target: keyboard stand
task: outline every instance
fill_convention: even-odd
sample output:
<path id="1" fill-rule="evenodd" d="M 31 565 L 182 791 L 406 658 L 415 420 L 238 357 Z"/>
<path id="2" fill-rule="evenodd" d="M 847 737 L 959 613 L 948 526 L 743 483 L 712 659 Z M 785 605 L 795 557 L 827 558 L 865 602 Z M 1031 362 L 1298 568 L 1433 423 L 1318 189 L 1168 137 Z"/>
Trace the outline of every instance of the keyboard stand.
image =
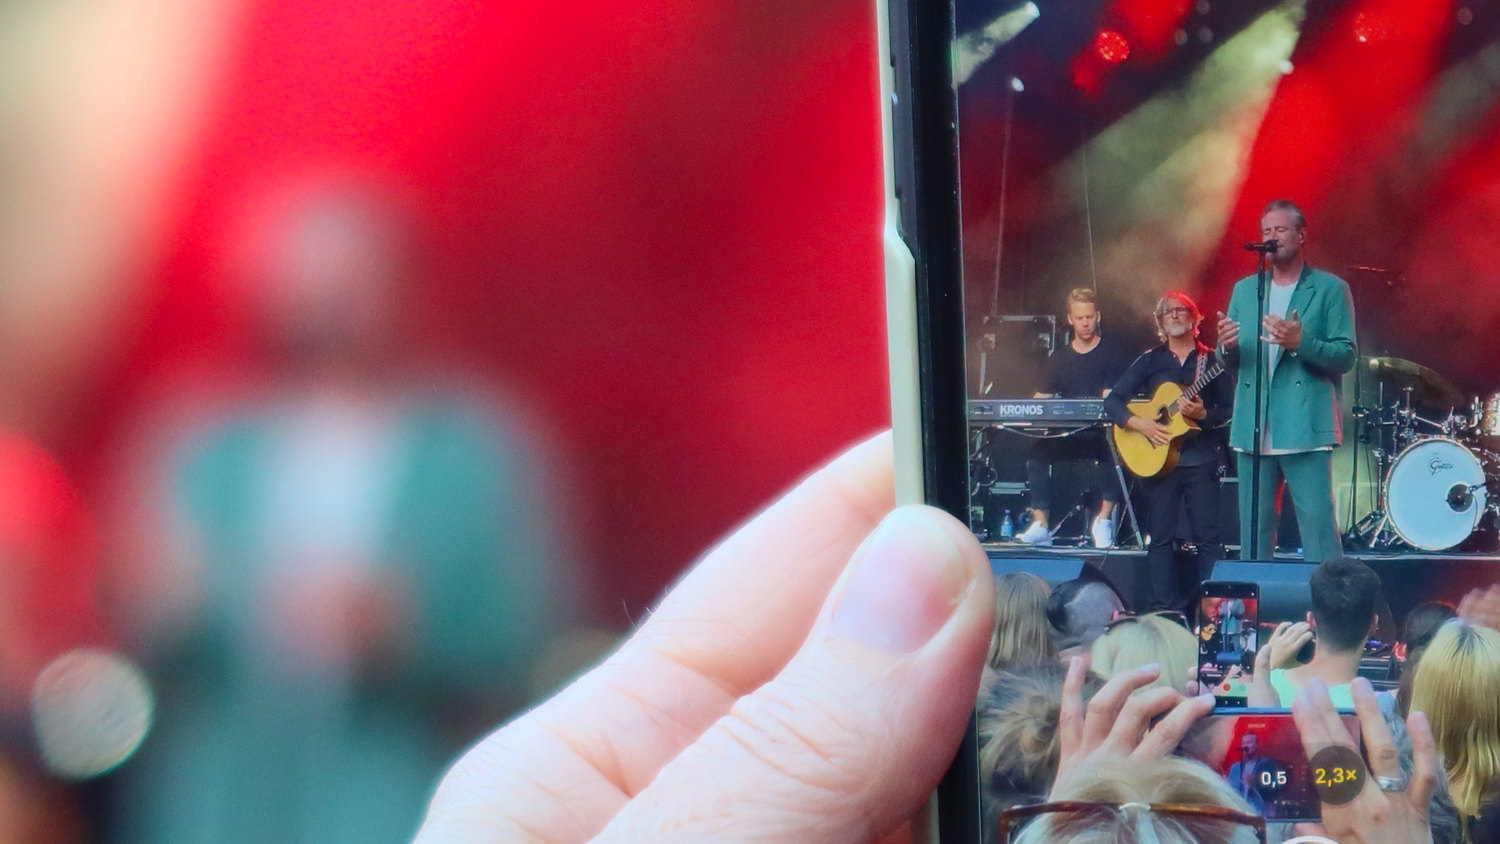
<path id="1" fill-rule="evenodd" d="M 1113 461 L 1114 469 L 1121 491 L 1122 503 L 1129 516 L 1138 547 L 1144 550 L 1146 547 L 1132 502 L 1120 458 L 1113 436 L 1106 432 L 1105 440 L 1108 444 Z"/>

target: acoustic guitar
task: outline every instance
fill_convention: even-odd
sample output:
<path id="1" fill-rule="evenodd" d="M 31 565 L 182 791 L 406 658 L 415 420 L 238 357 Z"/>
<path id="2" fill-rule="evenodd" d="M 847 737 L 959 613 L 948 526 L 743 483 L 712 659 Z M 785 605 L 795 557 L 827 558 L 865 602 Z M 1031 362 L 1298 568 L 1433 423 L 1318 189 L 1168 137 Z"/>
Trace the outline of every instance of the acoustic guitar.
<path id="1" fill-rule="evenodd" d="M 1171 432 L 1171 441 L 1165 446 L 1156 446 L 1145 435 L 1121 426 L 1114 426 L 1112 433 L 1122 463 L 1134 474 L 1141 477 L 1152 477 L 1168 473 L 1177 465 L 1184 436 L 1199 430 L 1198 424 L 1182 415 L 1179 402 L 1190 401 L 1216 377 L 1224 372 L 1224 365 L 1216 360 L 1186 389 L 1174 382 L 1164 382 L 1158 386 L 1151 397 L 1129 401 L 1126 408 L 1135 416 L 1152 419 L 1168 427 Z"/>

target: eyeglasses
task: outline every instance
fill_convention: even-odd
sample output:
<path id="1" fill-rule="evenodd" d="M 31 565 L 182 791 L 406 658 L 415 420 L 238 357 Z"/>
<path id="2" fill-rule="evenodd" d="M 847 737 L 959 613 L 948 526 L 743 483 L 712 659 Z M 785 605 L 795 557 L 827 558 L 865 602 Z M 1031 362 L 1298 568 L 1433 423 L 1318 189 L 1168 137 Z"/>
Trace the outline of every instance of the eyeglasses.
<path id="1" fill-rule="evenodd" d="M 1158 317 L 1176 316 L 1178 317 L 1191 315 L 1193 309 L 1183 306 L 1177 306 L 1175 307 L 1165 308 L 1158 313 Z"/>
<path id="2" fill-rule="evenodd" d="M 1121 624 L 1138 621 L 1141 617 L 1159 617 L 1173 622 L 1191 631 L 1192 629 L 1186 614 L 1180 611 L 1165 610 L 1148 613 L 1143 616 L 1125 611 L 1119 611 L 1106 627 L 1106 631 L 1111 631 Z"/>
<path id="3" fill-rule="evenodd" d="M 1153 815 L 1175 820 L 1199 841 L 1224 841 L 1230 838 L 1229 826 L 1246 826 L 1253 830 L 1261 844 L 1267 844 L 1266 822 L 1262 817 L 1238 812 L 1226 807 L 1208 805 L 1148 804 L 1136 802 L 1059 801 L 1030 806 L 1013 807 L 1002 812 L 999 819 L 999 840 L 1011 844 L 1022 830 L 1040 816 L 1049 816 L 1040 822 L 1047 824 L 1045 840 L 1051 840 L 1105 823 L 1128 819 L 1131 813 L 1148 812 Z"/>

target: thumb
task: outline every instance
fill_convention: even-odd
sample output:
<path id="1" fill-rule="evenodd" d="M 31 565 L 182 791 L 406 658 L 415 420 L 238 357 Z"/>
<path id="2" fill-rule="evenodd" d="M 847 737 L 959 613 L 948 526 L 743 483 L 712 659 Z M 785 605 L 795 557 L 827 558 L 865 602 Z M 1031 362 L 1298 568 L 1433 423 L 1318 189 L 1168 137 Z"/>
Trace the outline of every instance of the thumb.
<path id="1" fill-rule="evenodd" d="M 800 650 L 773 680 L 745 697 L 672 761 L 610 823 L 595 841 L 700 841 L 751 840 L 848 842 L 876 840 L 909 818 L 925 801 L 953 757 L 973 707 L 993 619 L 992 577 L 985 553 L 969 530 L 947 514 L 929 507 L 905 507 L 892 512 L 854 554 Z"/>
<path id="2" fill-rule="evenodd" d="M 1300 318 L 1298 310 L 1294 309 L 1289 314 L 1288 320 L 1294 322 L 1299 320 Z"/>

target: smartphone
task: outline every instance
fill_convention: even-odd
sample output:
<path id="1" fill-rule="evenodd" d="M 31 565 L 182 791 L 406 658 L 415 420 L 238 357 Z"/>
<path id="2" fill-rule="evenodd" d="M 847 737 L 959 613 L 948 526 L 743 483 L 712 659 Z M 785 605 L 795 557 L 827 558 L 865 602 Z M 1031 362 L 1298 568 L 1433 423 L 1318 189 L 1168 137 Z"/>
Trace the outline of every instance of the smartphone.
<path id="1" fill-rule="evenodd" d="M 1310 765 L 1291 713 L 1286 710 L 1248 709 L 1240 712 L 1214 714 L 1205 719 L 1179 750 L 1179 754 L 1202 761 L 1220 774 L 1236 793 L 1240 794 L 1258 814 L 1273 822 L 1317 821 L 1321 817 L 1316 779 L 1340 776 L 1340 772 L 1315 771 Z M 1353 712 L 1340 711 L 1341 718 L 1362 757 L 1364 753 L 1358 718 Z"/>
<path id="2" fill-rule="evenodd" d="M 1223 707 L 1243 707 L 1247 705 L 1248 678 L 1254 666 L 1255 655 L 1259 646 L 1259 585 L 1247 582 L 1210 581 L 1203 583 L 1195 606 L 1194 631 L 1198 644 L 1198 678 L 1201 688 L 1212 689 L 1217 705 Z"/>
<path id="3" fill-rule="evenodd" d="M 1384 183 L 1377 171 L 1364 180 L 1324 179 L 1327 168 L 1309 167 L 1288 176 L 1287 163 L 1307 160 L 1310 92 L 1338 74 L 1318 72 L 1320 62 L 1356 48 L 1328 40 L 1347 27 L 1337 4 L 1288 5 L 1272 0 L 1184 4 L 1085 3 L 1057 0 L 877 0 L 889 353 L 898 501 L 936 505 L 973 526 L 1004 524 L 985 508 L 1040 514 L 1006 542 L 985 541 L 998 571 L 1097 566 L 1121 586 L 1123 608 L 1139 612 L 1157 608 L 1140 599 L 1148 580 L 1147 535 L 1163 536 L 1134 505 L 1147 480 L 1109 473 L 1130 483 L 1107 519 L 1099 500 L 1067 491 L 1054 472 L 1049 507 L 1039 507 L 1034 480 L 982 462 L 999 453 L 1017 467 L 1036 444 L 1002 418 L 971 416 L 969 402 L 988 403 L 993 414 L 1024 413 L 1025 430 L 1062 443 L 1076 429 L 1098 425 L 1100 395 L 1035 399 L 1043 368 L 1086 349 L 1091 332 L 1131 359 L 1163 342 L 1167 322 L 1191 321 L 1188 308 L 1162 308 L 1168 289 L 1190 293 L 1202 315 L 1200 342 L 1212 347 L 1216 320 L 1238 279 L 1256 275 L 1256 258 L 1241 247 L 1261 234 L 1260 210 L 1290 184 L 1306 194 L 1290 198 L 1322 203 L 1332 189 Z M 938 792 L 935 824 L 925 832 L 947 844 L 982 841 L 985 828 L 977 714 Z M 1049 316 L 1066 322 L 1070 334 L 1048 356 L 1027 333 L 991 330 L 1009 320 Z M 1219 513 L 1221 541 L 1234 540 L 1234 501 L 1220 501 L 1219 477 L 1190 500 Z M 1201 581 L 1168 585 L 1192 611 Z M 1227 672 L 1234 650 L 1207 651 L 1210 672 Z M 1183 439 L 1182 451 L 1212 449 L 1211 430 Z M 1093 300 L 1073 308 L 1075 287 L 1093 291 Z M 1204 465 L 1184 457 L 1172 473 Z M 983 455 L 971 453 L 971 443 L 989 443 Z M 1109 529 L 1090 536 L 1096 519 Z M 1059 550 L 1067 533 L 1080 540 Z M 1348 207 L 1371 206 L 1357 195 Z M 970 436 L 978 426 L 995 436 Z M 1023 533 L 1042 541 L 1021 545 Z M 997 384 L 1018 385 L 1009 396 Z"/>

